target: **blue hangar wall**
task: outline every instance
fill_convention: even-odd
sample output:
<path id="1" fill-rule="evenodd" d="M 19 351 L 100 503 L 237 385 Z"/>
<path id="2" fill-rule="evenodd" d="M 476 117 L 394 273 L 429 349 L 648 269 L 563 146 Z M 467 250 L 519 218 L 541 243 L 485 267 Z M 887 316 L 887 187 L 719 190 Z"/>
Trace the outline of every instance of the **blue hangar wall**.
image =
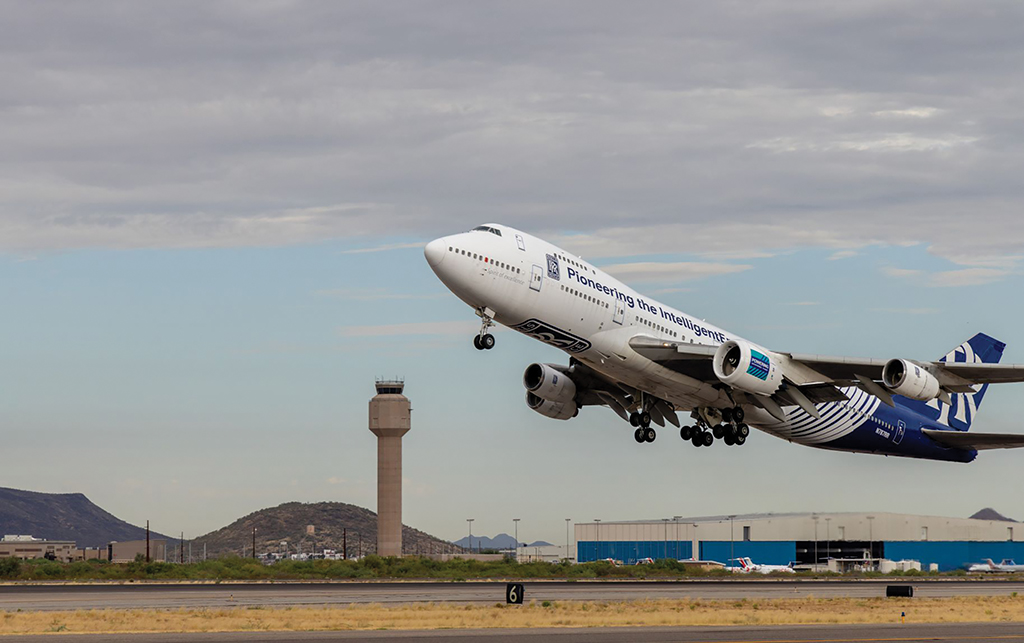
<path id="1" fill-rule="evenodd" d="M 892 560 L 919 560 L 926 571 L 930 563 L 937 563 L 941 572 L 955 570 L 988 558 L 998 562 L 1008 557 L 1024 564 L 1024 542 L 996 541 L 882 541 L 883 557 Z M 578 562 L 589 562 L 610 558 L 632 564 L 643 558 L 661 559 L 665 558 L 686 559 L 694 557 L 691 541 L 667 541 L 578 541 L 577 546 Z M 795 541 L 701 541 L 696 558 L 726 563 L 730 558 L 749 557 L 757 563 L 783 565 L 797 560 Z M 823 553 L 827 543 L 818 543 Z"/>

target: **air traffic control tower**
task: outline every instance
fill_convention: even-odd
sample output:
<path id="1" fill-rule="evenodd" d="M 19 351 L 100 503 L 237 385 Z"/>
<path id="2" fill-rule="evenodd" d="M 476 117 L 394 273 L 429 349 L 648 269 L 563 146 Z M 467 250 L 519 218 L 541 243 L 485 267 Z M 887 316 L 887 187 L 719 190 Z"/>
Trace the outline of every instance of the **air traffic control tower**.
<path id="1" fill-rule="evenodd" d="M 403 394 L 404 380 L 378 380 L 375 384 L 377 393 L 369 402 L 369 428 L 378 438 L 377 483 L 377 506 L 378 522 L 377 553 L 381 556 L 402 556 L 402 437 L 411 429 L 411 403 Z"/>

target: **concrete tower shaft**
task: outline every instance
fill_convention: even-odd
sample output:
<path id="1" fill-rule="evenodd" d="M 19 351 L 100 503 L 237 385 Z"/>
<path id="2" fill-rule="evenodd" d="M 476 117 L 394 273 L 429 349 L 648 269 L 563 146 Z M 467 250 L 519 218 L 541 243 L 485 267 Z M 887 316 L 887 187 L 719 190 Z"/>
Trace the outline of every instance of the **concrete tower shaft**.
<path id="1" fill-rule="evenodd" d="M 378 437 L 377 480 L 377 504 L 378 524 L 377 553 L 382 556 L 402 556 L 402 437 L 411 429 L 411 402 L 403 395 L 404 382 L 396 380 L 376 381 L 377 395 L 369 401 L 369 429 Z"/>

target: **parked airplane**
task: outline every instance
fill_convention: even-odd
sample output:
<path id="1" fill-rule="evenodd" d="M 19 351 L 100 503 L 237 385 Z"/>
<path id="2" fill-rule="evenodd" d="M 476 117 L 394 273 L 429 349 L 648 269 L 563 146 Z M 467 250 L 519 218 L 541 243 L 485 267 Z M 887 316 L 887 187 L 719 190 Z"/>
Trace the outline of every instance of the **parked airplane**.
<path id="1" fill-rule="evenodd" d="M 552 419 L 569 420 L 584 406 L 606 406 L 632 425 L 636 442 L 654 442 L 657 433 L 651 424 L 679 426 L 681 439 L 706 448 L 719 439 L 729 446 L 744 444 L 751 426 L 789 441 L 819 448 L 961 462 L 972 462 L 980 449 L 1024 447 L 1024 435 L 968 433 L 990 383 L 1024 382 L 1024 365 L 998 366 L 1006 344 L 980 333 L 936 361 L 860 359 L 772 351 L 638 293 L 590 263 L 540 239 L 496 223 L 429 242 L 424 251 L 427 261 L 440 280 L 481 317 L 481 328 L 472 341 L 479 350 L 493 349 L 495 338 L 489 331 L 497 322 L 562 350 L 570 355 L 568 365 L 534 363 L 525 368 L 524 382 L 528 407 Z M 680 426 L 677 410 L 689 414 L 693 424 Z"/>
<path id="2" fill-rule="evenodd" d="M 757 564 L 752 561 L 750 557 L 743 557 L 735 559 L 739 564 L 739 568 L 730 568 L 733 570 L 748 573 L 755 573 L 768 574 L 776 572 L 789 573 L 795 573 L 794 567 L 787 565 L 779 565 Z"/>
<path id="3" fill-rule="evenodd" d="M 970 565 L 968 569 L 969 572 L 1024 572 L 1024 565 L 1017 565 L 1013 559 L 1005 559 L 999 564 L 994 563 L 992 559 L 986 558 L 983 563 Z"/>

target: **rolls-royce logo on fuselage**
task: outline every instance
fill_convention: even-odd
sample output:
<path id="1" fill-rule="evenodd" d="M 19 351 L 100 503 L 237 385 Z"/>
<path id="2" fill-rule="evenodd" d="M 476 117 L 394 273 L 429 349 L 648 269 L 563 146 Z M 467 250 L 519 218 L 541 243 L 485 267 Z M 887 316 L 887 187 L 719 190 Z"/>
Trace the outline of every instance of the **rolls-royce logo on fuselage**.
<path id="1" fill-rule="evenodd" d="M 558 258 L 551 254 L 546 254 L 548 277 L 556 281 L 560 280 L 560 266 Z"/>
<path id="2" fill-rule="evenodd" d="M 578 353 L 588 350 L 593 345 L 588 341 L 536 319 L 531 319 L 511 327 L 515 330 L 553 346 L 571 353 Z"/>

